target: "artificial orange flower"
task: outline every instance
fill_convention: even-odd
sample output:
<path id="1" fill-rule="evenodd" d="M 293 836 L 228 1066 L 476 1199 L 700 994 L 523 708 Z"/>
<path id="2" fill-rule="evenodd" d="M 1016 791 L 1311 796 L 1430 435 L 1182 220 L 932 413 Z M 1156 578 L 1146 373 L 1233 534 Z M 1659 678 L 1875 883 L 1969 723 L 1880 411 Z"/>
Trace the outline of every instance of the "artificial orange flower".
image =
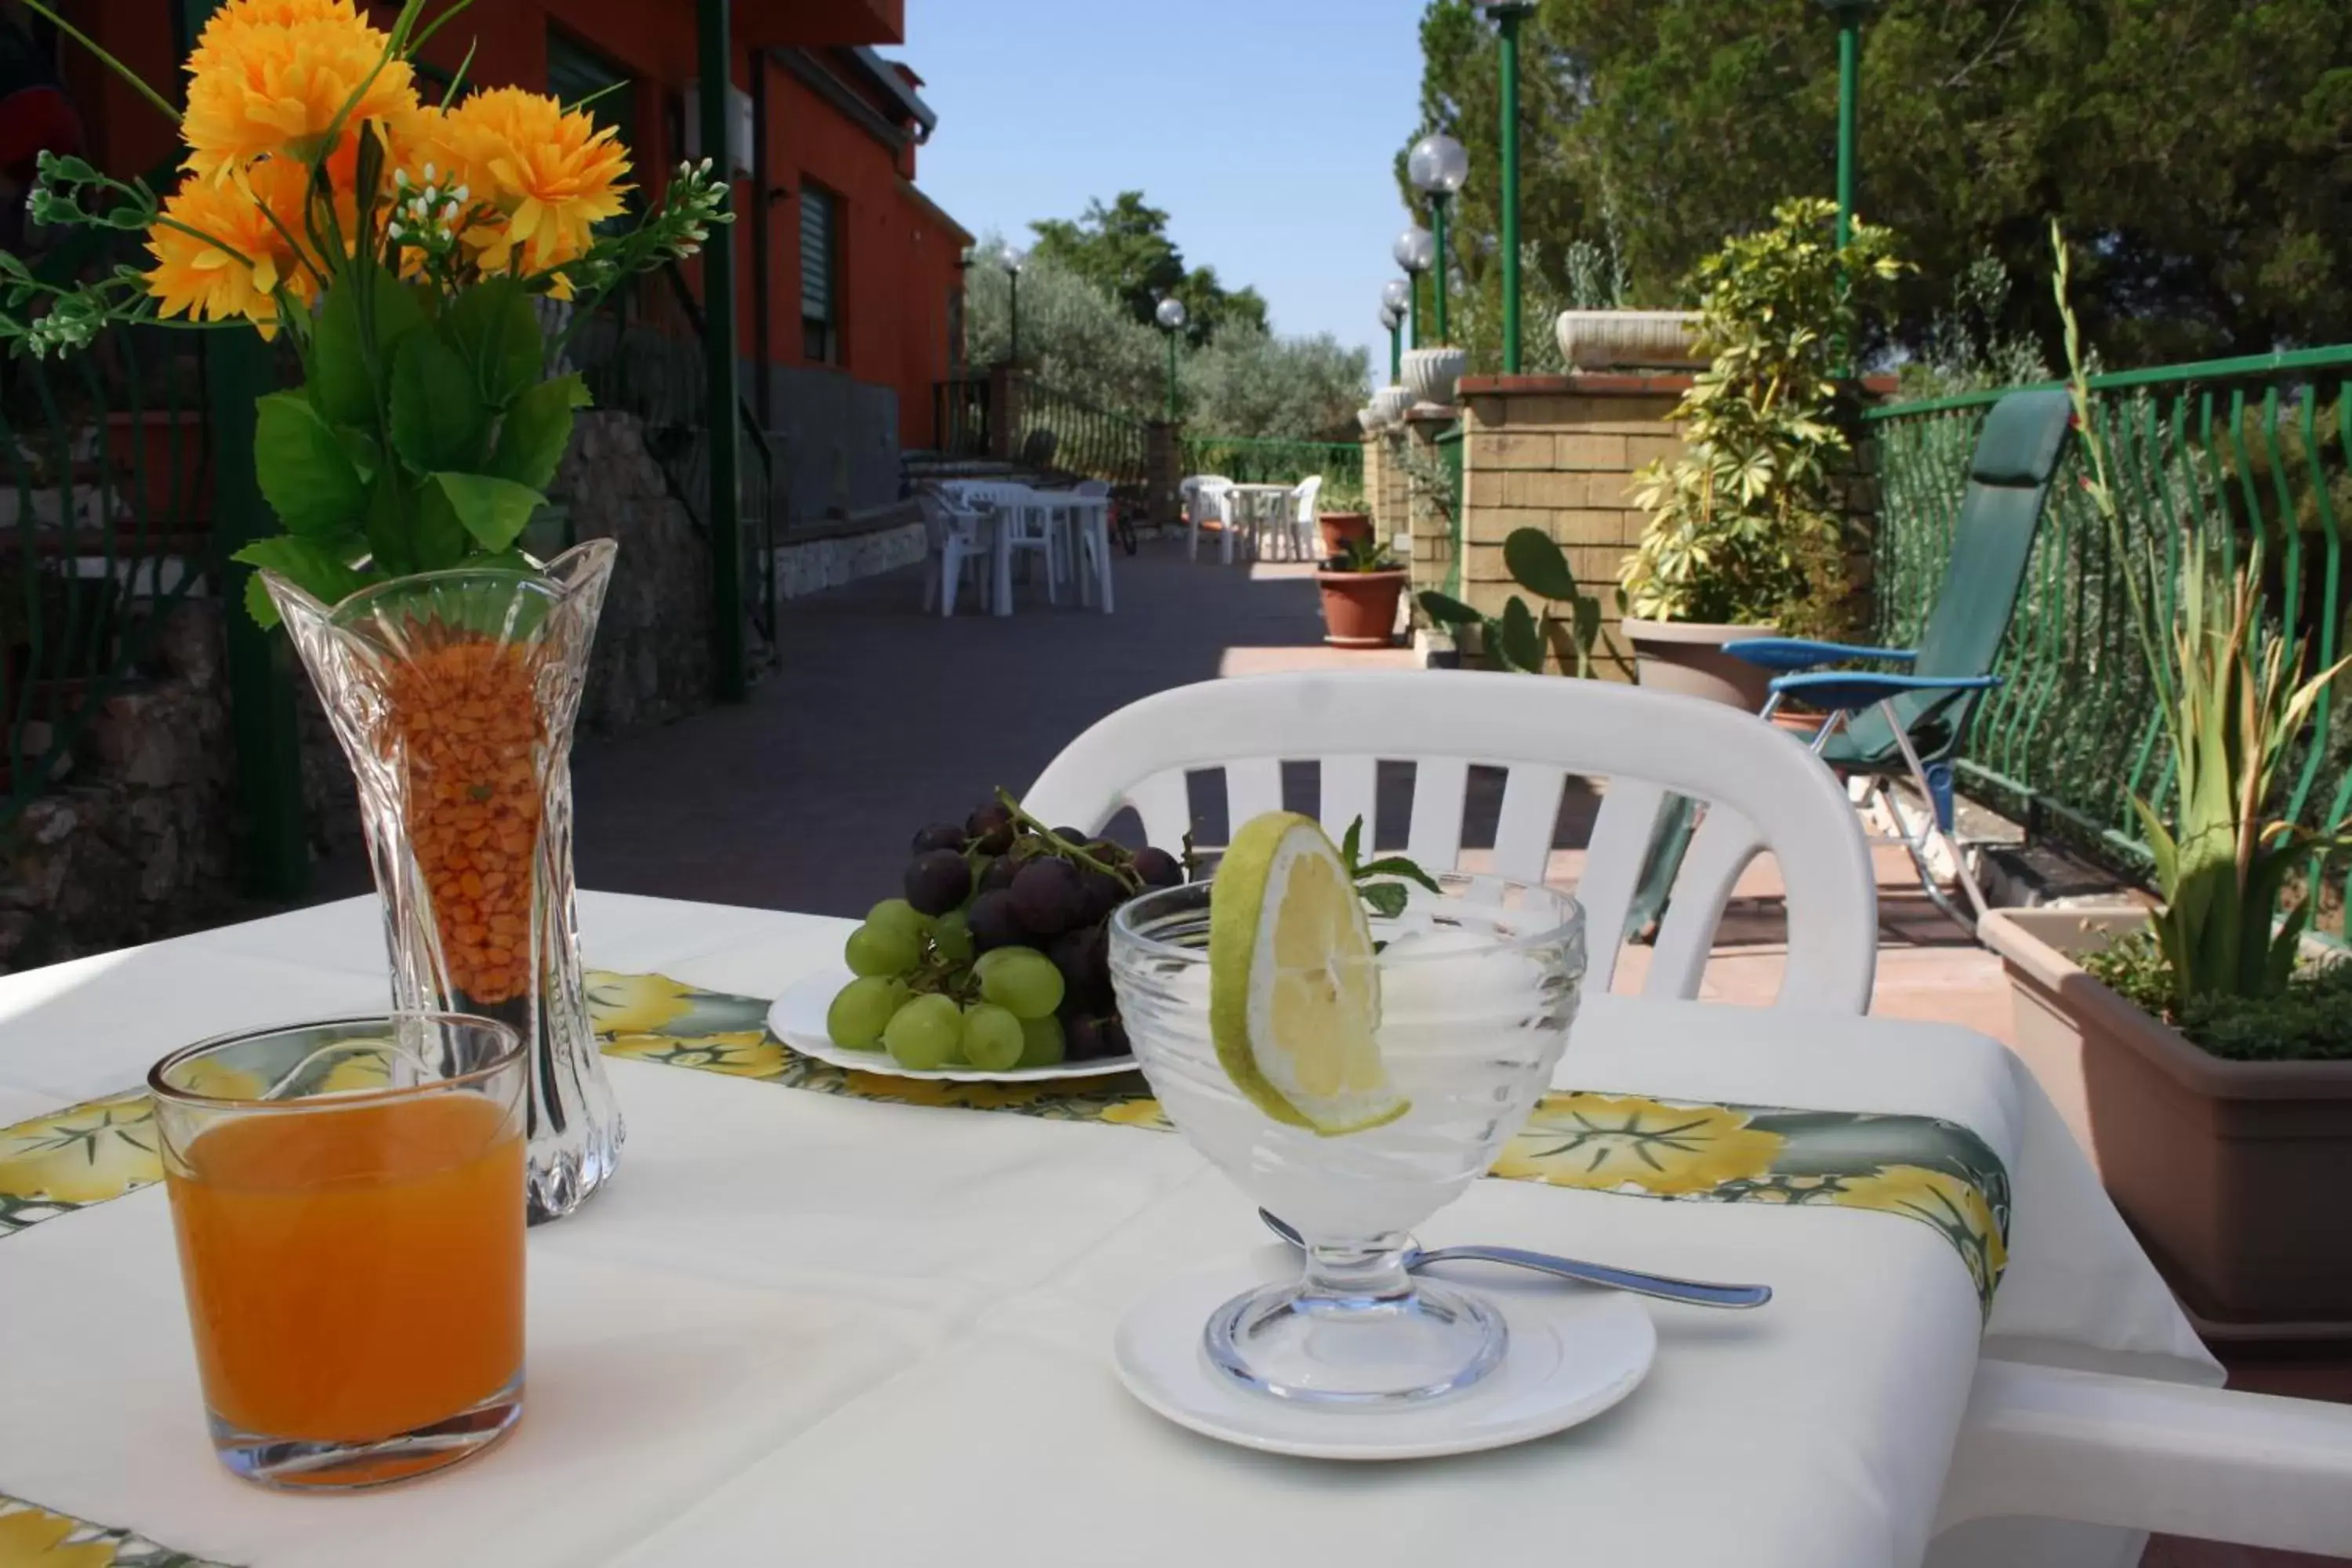
<path id="1" fill-rule="evenodd" d="M 218 184 L 257 158 L 271 155 L 308 162 L 320 156 L 328 132 L 349 102 L 345 140 L 355 126 L 370 121 L 384 125 L 396 138 L 415 121 L 420 108 L 408 63 L 385 57 L 387 36 L 365 23 L 350 0 L 230 0 L 207 24 L 192 56 L 183 132 L 190 150 L 186 166 Z"/>
<path id="2" fill-rule="evenodd" d="M 304 234 L 303 212 L 310 175 L 305 166 L 289 158 L 266 158 L 223 184 L 193 174 L 167 199 L 147 241 L 157 265 L 144 276 L 161 314 L 205 320 L 247 319 L 266 339 L 275 335 L 280 288 L 302 300 L 314 297 L 316 280 L 290 237 Z"/>
<path id="3" fill-rule="evenodd" d="M 537 274 L 576 258 L 591 247 L 593 225 L 621 214 L 630 160 L 612 129 L 599 129 L 587 112 L 564 110 L 553 99 L 513 87 L 478 92 L 452 108 L 423 111 L 412 143 L 436 163 L 435 173 L 448 184 L 463 184 L 476 207 L 494 207 L 497 219 L 473 224 L 463 235 L 484 273 Z"/>

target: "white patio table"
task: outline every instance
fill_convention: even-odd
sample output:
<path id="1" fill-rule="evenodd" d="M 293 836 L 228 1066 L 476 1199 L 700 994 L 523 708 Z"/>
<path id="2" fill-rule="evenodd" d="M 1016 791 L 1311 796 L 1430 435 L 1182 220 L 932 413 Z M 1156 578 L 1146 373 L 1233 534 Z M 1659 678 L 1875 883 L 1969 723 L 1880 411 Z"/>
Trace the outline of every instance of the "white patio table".
<path id="1" fill-rule="evenodd" d="M 1292 494 L 1294 486 L 1271 483 L 1243 483 L 1233 485 L 1231 493 L 1234 499 L 1235 527 L 1237 531 L 1243 531 L 1248 542 L 1247 558 L 1255 559 L 1257 554 L 1262 530 L 1269 522 L 1280 523 L 1283 501 Z M 1229 563 L 1233 557 L 1229 552 L 1223 559 Z"/>
<path id="2" fill-rule="evenodd" d="M 1431 1223 L 1423 1239 L 1513 1242 L 1685 1276 L 1770 1282 L 1776 1301 L 1745 1315 L 1652 1304 L 1661 1348 L 1646 1384 L 1611 1414 L 1556 1437 L 1459 1459 L 1367 1467 L 1268 1458 L 1194 1436 L 1145 1411 L 1113 1375 L 1111 1329 L 1130 1301 L 1165 1279 L 1257 1250 L 1270 1274 L 1285 1266 L 1240 1194 L 1175 1135 L 1133 1127 L 869 1101 L 641 1060 L 607 1058 L 629 1134 L 614 1182 L 576 1215 L 530 1233 L 527 1414 L 509 1441 L 473 1464 L 406 1488 L 333 1498 L 275 1496 L 231 1479 L 207 1446 L 163 1194 L 152 1187 L 0 1234 L 0 1493 L 218 1563 L 245 1565 L 823 1563 L 1003 1565 L 1613 1563 L 1653 1568 L 1858 1568 L 1917 1563 L 1928 1543 L 1980 1352 L 2200 1380 L 2210 1366 L 2039 1090 L 2000 1046 L 1954 1026 L 1604 998 L 1586 1008 L 1560 1072 L 1563 1086 L 1748 1104 L 1938 1116 L 1973 1129 L 2007 1165 L 2015 1199 L 2009 1273 L 1985 1329 L 1967 1268 L 1938 1231 L 1893 1214 L 1654 1199 L 1488 1179 Z M 126 1089 L 165 1050 L 214 1031 L 384 1005 L 378 909 L 365 898 L 0 979 L 0 1127 Z M 590 964 L 769 997 L 837 952 L 846 922 L 783 913 L 587 894 L 581 908 Z M 1566 1288 L 1485 1276 L 1494 1290 Z"/>

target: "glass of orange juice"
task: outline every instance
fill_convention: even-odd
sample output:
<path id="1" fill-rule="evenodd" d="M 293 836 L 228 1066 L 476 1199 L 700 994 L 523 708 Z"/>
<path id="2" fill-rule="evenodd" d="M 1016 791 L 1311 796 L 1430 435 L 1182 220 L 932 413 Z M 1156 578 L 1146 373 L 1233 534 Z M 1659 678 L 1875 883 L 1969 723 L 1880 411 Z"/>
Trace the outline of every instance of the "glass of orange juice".
<path id="1" fill-rule="evenodd" d="M 523 1386 L 526 1061 L 517 1032 L 503 1024 L 463 1015 L 410 1014 L 313 1023 L 224 1037 L 180 1049 L 149 1073 L 203 1391 L 215 1449 L 236 1474 L 271 1487 L 303 1490 L 362 1487 L 407 1479 L 454 1464 L 495 1444 L 520 1416 Z"/>

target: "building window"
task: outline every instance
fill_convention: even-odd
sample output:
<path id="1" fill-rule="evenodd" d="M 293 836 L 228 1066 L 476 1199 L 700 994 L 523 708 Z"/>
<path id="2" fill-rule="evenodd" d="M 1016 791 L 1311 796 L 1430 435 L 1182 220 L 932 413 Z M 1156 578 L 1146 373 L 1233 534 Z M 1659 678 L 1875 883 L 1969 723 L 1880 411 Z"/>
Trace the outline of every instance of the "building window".
<path id="1" fill-rule="evenodd" d="M 840 197 L 804 178 L 800 194 L 801 287 L 804 358 L 825 363 L 841 363 L 840 268 L 838 248 Z"/>

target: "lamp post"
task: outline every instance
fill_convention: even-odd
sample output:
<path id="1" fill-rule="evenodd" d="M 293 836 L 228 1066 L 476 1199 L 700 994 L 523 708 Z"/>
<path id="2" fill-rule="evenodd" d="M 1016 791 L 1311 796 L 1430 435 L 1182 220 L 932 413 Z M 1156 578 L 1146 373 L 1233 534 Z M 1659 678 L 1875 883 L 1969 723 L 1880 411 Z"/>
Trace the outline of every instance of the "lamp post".
<path id="1" fill-rule="evenodd" d="M 1403 279 L 1392 279 L 1383 287 L 1381 320 L 1391 337 L 1391 384 L 1400 384 L 1402 377 L 1402 342 L 1401 330 L 1406 321 L 1412 296 L 1412 285 Z"/>
<path id="2" fill-rule="evenodd" d="M 1019 318 L 1018 288 L 1020 276 L 1025 263 L 1025 254 L 1008 243 L 1000 251 L 998 258 L 1008 273 L 1011 291 L 1009 329 L 1011 363 L 1017 367 L 1020 362 Z"/>
<path id="3" fill-rule="evenodd" d="M 1534 0 L 1477 0 L 1478 5 L 1496 21 L 1499 35 L 1502 186 L 1500 202 L 1502 265 L 1502 350 L 1505 374 L 1517 374 L 1522 367 L 1520 194 L 1519 31 L 1524 20 L 1535 11 Z"/>
<path id="4" fill-rule="evenodd" d="M 1417 143 L 1408 156 L 1408 177 L 1414 187 L 1428 198 L 1431 206 L 1433 253 L 1435 332 L 1442 344 L 1449 340 L 1446 233 L 1447 210 L 1451 201 L 1466 182 L 1469 170 L 1468 154 L 1459 142 L 1442 133 L 1433 133 Z"/>
<path id="5" fill-rule="evenodd" d="M 1178 337 L 1188 321 L 1188 313 L 1181 300 L 1171 297 L 1161 300 L 1155 313 L 1155 320 L 1166 336 L 1168 350 L 1167 420 L 1172 426 L 1178 419 Z"/>
<path id="6" fill-rule="evenodd" d="M 1414 277 L 1432 269 L 1437 255 L 1436 241 L 1431 231 L 1415 224 L 1402 231 L 1392 247 L 1392 258 L 1404 271 Z M 1419 294 L 1418 289 L 1408 283 L 1406 289 L 1410 347 L 1422 347 Z M 1443 317 L 1441 313 L 1439 329 L 1443 331 Z"/>
<path id="7" fill-rule="evenodd" d="M 1839 46 L 1840 94 L 1838 125 L 1836 191 L 1837 203 L 1836 244 L 1842 249 L 1850 240 L 1854 201 L 1858 131 L 1857 121 L 1860 33 L 1864 15 L 1870 10 L 1874 0 L 1821 0 L 1822 6 L 1834 16 L 1840 28 Z"/>

